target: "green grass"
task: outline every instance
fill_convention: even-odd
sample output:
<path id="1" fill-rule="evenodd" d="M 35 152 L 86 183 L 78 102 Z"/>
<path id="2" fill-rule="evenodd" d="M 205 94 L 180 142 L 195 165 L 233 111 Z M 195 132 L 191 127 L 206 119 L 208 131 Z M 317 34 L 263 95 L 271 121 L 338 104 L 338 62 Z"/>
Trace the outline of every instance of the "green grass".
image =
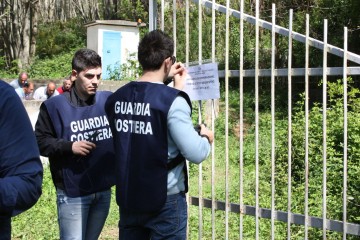
<path id="1" fill-rule="evenodd" d="M 45 240 L 59 239 L 59 233 L 57 221 L 56 196 L 56 192 L 51 179 L 50 170 L 48 166 L 44 166 L 44 173 L 43 186 L 42 190 L 43 192 L 38 202 L 29 210 L 17 216 L 12 219 L 12 239 L 40 240 L 44 239 Z M 117 223 L 119 218 L 117 205 L 115 199 L 115 190 L 113 187 L 111 205 L 109 214 L 102 233 L 100 239 L 118 239 L 118 232 Z"/>

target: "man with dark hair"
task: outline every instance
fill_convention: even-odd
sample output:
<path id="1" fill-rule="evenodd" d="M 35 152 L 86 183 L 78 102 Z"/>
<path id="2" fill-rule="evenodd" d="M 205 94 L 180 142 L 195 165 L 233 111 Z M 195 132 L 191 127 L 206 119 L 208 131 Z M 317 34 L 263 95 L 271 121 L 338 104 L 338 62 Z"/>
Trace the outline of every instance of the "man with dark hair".
<path id="1" fill-rule="evenodd" d="M 25 72 L 21 72 L 18 77 L 19 78 L 12 81 L 9 83 L 14 89 L 21 88 L 23 87 L 25 82 L 28 80 L 28 74 Z"/>
<path id="2" fill-rule="evenodd" d="M 202 124 L 199 135 L 194 129 L 191 117 L 191 103 L 187 94 L 181 91 L 185 84 L 186 70 L 173 56 L 174 47 L 172 39 L 161 31 L 155 30 L 145 35 L 139 44 L 138 51 L 138 58 L 143 70 L 143 74 L 138 81 L 133 81 L 122 87 L 109 97 L 105 106 L 114 138 L 117 177 L 116 188 L 116 196 L 120 211 L 120 220 L 119 225 L 120 239 L 128 240 L 157 239 L 186 239 L 187 213 L 187 207 L 185 195 L 187 191 L 187 180 L 186 159 L 194 163 L 200 163 L 207 158 L 210 152 L 210 145 L 213 140 L 213 133 Z M 174 79 L 174 88 L 168 87 L 164 83 L 169 77 Z"/>
<path id="3" fill-rule="evenodd" d="M 28 82 L 25 82 L 23 87 L 15 89 L 16 92 L 20 98 L 20 99 L 25 100 L 29 100 L 33 99 L 32 94 L 34 90 L 34 83 L 30 81 L 26 81 Z"/>
<path id="4" fill-rule="evenodd" d="M 39 156 L 39 152 L 31 124 L 27 113 L 19 98 L 12 87 L 8 84 L 0 80 L 0 169 L 0 240 L 11 240 L 11 217 L 17 215 L 33 206 L 37 201 L 41 194 L 41 189 L 43 172 L 43 168 Z M 21 124 L 18 123 L 21 119 Z"/>
<path id="5" fill-rule="evenodd" d="M 114 161 L 114 154 L 111 130 L 104 109 L 106 98 L 112 93 L 107 91 L 97 91 L 102 71 L 101 66 L 101 58 L 95 51 L 88 49 L 80 49 L 75 54 L 72 61 L 72 76 L 76 78 L 70 91 L 44 101 L 40 107 L 39 117 L 35 126 L 35 131 L 41 155 L 49 157 L 50 167 L 53 181 L 56 188 L 57 196 L 58 220 L 60 231 L 60 239 L 80 239 L 93 240 L 98 239 L 108 214 L 111 196 L 111 187 L 115 184 Z"/>

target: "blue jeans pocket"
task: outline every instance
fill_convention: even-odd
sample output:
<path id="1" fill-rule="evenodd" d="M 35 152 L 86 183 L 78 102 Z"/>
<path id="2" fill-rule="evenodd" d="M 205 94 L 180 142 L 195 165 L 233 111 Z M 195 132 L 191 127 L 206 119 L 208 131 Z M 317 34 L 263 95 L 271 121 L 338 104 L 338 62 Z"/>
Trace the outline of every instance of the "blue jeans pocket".
<path id="1" fill-rule="evenodd" d="M 154 223 L 154 232 L 153 239 L 159 239 L 171 237 L 171 239 L 186 239 L 187 213 L 187 207 L 185 195 L 186 194 L 181 193 L 177 194 L 168 196 L 167 201 L 158 216 L 156 216 L 156 220 Z"/>
<path id="2" fill-rule="evenodd" d="M 167 234 L 174 232 L 178 229 L 179 225 L 179 214 L 178 203 L 176 199 L 173 200 L 165 203 L 164 207 L 162 209 L 160 216 L 157 217 L 157 221 L 155 224 L 155 228 L 156 230 L 160 235 Z"/>

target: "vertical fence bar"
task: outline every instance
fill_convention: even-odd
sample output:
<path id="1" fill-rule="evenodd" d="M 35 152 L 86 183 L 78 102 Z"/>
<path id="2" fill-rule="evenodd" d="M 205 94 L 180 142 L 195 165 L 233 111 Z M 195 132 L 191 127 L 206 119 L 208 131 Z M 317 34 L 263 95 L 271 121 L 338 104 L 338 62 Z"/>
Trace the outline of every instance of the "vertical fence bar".
<path id="1" fill-rule="evenodd" d="M 176 13 L 177 7 L 176 0 L 173 0 L 173 34 L 174 50 L 174 54 L 176 57 L 177 49 L 177 33 L 176 35 L 177 30 L 177 26 L 176 17 L 177 17 Z"/>
<path id="2" fill-rule="evenodd" d="M 215 136 L 211 147 L 212 149 L 212 160 L 211 165 L 212 173 L 211 178 L 212 176 L 212 184 L 211 188 L 212 194 L 212 213 L 211 217 L 212 227 L 212 239 L 214 240 L 216 239 L 215 220 L 215 177 Z M 214 100 L 211 101 L 212 105 L 212 114 L 211 118 L 212 122 L 212 131 L 215 132 L 215 105 Z"/>
<path id="3" fill-rule="evenodd" d="M 215 49 L 216 37 L 216 27 L 215 29 L 216 24 L 216 20 L 215 7 L 215 0 L 212 0 L 212 47 L 211 54 L 212 62 L 215 63 L 216 61 L 216 53 Z"/>
<path id="4" fill-rule="evenodd" d="M 225 46 L 225 98 L 226 104 L 225 127 L 225 176 L 225 213 L 225 239 L 229 239 L 229 219 L 228 221 L 229 213 L 229 140 L 228 136 L 229 130 L 228 122 L 229 120 L 229 24 L 230 10 L 229 12 L 230 6 L 230 0 L 226 0 L 226 23 Z"/>
<path id="5" fill-rule="evenodd" d="M 149 3 L 149 31 L 155 30 L 156 29 L 157 13 L 157 1 L 155 0 L 150 0 Z"/>
<path id="6" fill-rule="evenodd" d="M 256 0 L 256 9 L 255 38 L 255 172 L 255 183 L 256 181 L 255 188 L 255 210 L 256 208 L 255 219 L 256 231 L 255 236 L 256 234 L 256 239 L 259 239 L 259 145 L 259 90 L 259 0 Z"/>
<path id="7" fill-rule="evenodd" d="M 202 64 L 202 8 L 201 1 L 199 1 L 198 4 L 198 42 L 198 58 L 199 64 Z"/>
<path id="8" fill-rule="evenodd" d="M 186 38 L 185 36 L 186 47 L 185 52 L 186 50 L 185 57 L 186 58 L 185 61 L 187 65 L 189 62 L 189 50 L 190 52 L 189 45 L 190 40 L 189 35 L 189 8 L 190 8 L 189 4 L 189 0 L 186 0 L 186 4 L 185 23 L 185 32 Z"/>
<path id="9" fill-rule="evenodd" d="M 326 185 L 327 183 L 327 44 L 328 24 L 326 18 L 324 21 L 324 38 L 323 61 L 323 204 L 322 208 L 323 226 L 323 240 L 327 239 L 326 234 L 327 225 L 326 221 L 327 213 L 327 193 L 326 195 L 327 189 Z"/>
<path id="10" fill-rule="evenodd" d="M 188 66 L 189 60 L 189 0 L 186 0 L 186 4 L 185 23 L 185 46 L 186 44 L 185 51 L 185 61 L 187 66 Z M 187 238 L 185 239 L 189 239 L 189 221 L 187 221 Z M 189 203 L 189 192 L 186 196 L 187 203 Z M 189 206 L 188 204 L 187 207 L 188 216 L 190 215 Z M 187 168 L 188 173 L 187 176 L 191 176 L 189 174 L 189 168 Z"/>
<path id="11" fill-rule="evenodd" d="M 244 166 L 243 161 L 243 151 L 244 153 L 243 144 L 244 133 L 243 126 L 244 122 L 243 115 L 243 110 L 244 106 L 243 104 L 244 100 L 243 81 L 243 77 L 244 55 L 244 49 L 243 45 L 244 41 L 243 33 L 244 23 L 243 17 L 244 11 L 244 0 L 241 0 L 240 5 L 240 15 L 241 13 L 240 20 L 240 60 L 239 73 L 240 71 L 239 77 L 240 85 L 239 83 L 240 89 L 240 143 L 240 178 L 239 176 L 240 184 L 240 190 L 239 194 L 240 200 L 240 225 L 239 229 L 240 233 L 239 232 L 240 239 L 243 239 L 243 211 L 244 213 L 243 204 L 243 179 L 244 175 L 243 166 Z"/>
<path id="12" fill-rule="evenodd" d="M 199 197 L 199 207 L 198 211 L 199 221 L 199 231 L 198 235 L 199 239 L 200 240 L 202 239 L 203 223 L 203 183 L 202 179 L 203 175 L 202 168 L 202 163 L 200 163 L 199 166 L 199 172 L 198 181 L 199 187 L 198 185 Z M 202 8 L 201 1 L 199 1 L 198 6 L 198 30 L 199 34 L 198 39 L 198 58 L 199 64 L 202 64 Z M 200 125 L 202 121 L 201 116 L 201 101 L 199 101 L 199 123 Z"/>
<path id="13" fill-rule="evenodd" d="M 345 27 L 344 30 L 344 46 L 343 67 L 343 79 L 344 83 L 343 85 L 344 97 L 343 101 L 344 109 L 344 139 L 343 160 L 344 160 L 343 167 L 343 240 L 346 240 L 346 236 L 347 228 L 346 224 L 347 222 L 347 157 L 348 137 L 347 130 L 348 124 L 347 113 L 348 115 L 347 108 L 347 62 L 348 36 L 347 27 Z"/>
<path id="14" fill-rule="evenodd" d="M 211 179 L 212 183 L 211 189 L 212 193 L 212 214 L 211 218 L 212 226 L 212 239 L 214 240 L 216 239 L 215 220 L 215 195 L 216 197 L 215 192 L 215 136 L 211 147 L 212 149 L 212 159 L 211 166 L 212 172 L 211 176 L 212 180 Z M 212 130 L 215 134 L 215 104 L 214 100 L 211 101 L 212 105 L 212 114 L 211 118 L 212 122 Z"/>
<path id="15" fill-rule="evenodd" d="M 198 185 L 199 203 L 198 215 L 199 217 L 199 225 L 198 229 L 199 229 L 198 235 L 198 239 L 200 240 L 202 239 L 203 223 L 203 216 L 202 212 L 203 200 L 202 185 L 203 187 L 202 174 L 202 165 L 200 162 L 199 167 Z M 202 102 L 200 99 L 198 102 L 198 113 L 199 111 L 198 123 L 201 124 L 202 122 Z"/>
<path id="16" fill-rule="evenodd" d="M 292 146 L 292 35 L 293 15 L 293 11 L 294 10 L 290 9 L 289 16 L 289 29 L 288 52 L 288 204 L 287 209 L 288 213 L 287 218 L 287 239 L 290 240 L 291 238 L 291 206 L 292 186 L 291 170 L 292 164 L 291 165 L 292 156 L 292 150 L 291 152 Z"/>
<path id="17" fill-rule="evenodd" d="M 274 226 L 275 218 L 275 26 L 276 22 L 275 19 L 276 13 L 275 4 L 272 4 L 272 31 L 271 36 L 272 40 L 271 57 L 271 120 L 272 118 L 271 125 L 271 239 L 274 240 L 275 238 L 275 230 Z"/>
<path id="18" fill-rule="evenodd" d="M 211 213 L 212 238 L 214 240 L 216 236 L 215 223 L 215 173 L 215 138 L 214 140 L 211 147 L 212 151 L 211 172 L 211 198 L 212 202 Z M 215 31 L 216 31 L 215 27 L 216 23 L 215 18 L 215 0 L 212 0 L 212 41 L 211 54 L 212 62 L 214 63 L 216 62 L 215 49 L 215 36 L 216 38 Z M 215 132 L 215 104 L 214 100 L 211 100 L 212 116 L 211 115 L 212 123 L 212 131 Z"/>
<path id="19" fill-rule="evenodd" d="M 306 14 L 306 26 L 305 57 L 305 198 L 304 213 L 305 219 L 304 223 L 305 229 L 304 228 L 305 239 L 308 239 L 308 219 L 309 221 L 308 214 L 308 189 L 309 163 L 308 159 L 309 155 L 309 145 L 308 147 L 309 141 L 309 41 L 308 43 L 309 37 L 309 14 Z"/>
<path id="20" fill-rule="evenodd" d="M 161 0 L 161 30 L 164 31 L 164 21 L 165 23 L 164 17 L 165 19 L 164 14 L 165 16 L 164 12 L 165 6 L 164 0 Z"/>

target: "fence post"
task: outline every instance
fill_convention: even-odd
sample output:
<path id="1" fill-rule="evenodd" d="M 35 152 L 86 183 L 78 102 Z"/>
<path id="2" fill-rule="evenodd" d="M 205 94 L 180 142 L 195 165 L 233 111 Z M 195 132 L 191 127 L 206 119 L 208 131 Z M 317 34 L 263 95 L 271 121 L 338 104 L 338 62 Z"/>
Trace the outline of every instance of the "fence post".
<path id="1" fill-rule="evenodd" d="M 157 15 L 157 1 L 155 0 L 150 0 L 149 3 L 149 31 L 155 30 L 157 26 L 156 27 Z"/>

